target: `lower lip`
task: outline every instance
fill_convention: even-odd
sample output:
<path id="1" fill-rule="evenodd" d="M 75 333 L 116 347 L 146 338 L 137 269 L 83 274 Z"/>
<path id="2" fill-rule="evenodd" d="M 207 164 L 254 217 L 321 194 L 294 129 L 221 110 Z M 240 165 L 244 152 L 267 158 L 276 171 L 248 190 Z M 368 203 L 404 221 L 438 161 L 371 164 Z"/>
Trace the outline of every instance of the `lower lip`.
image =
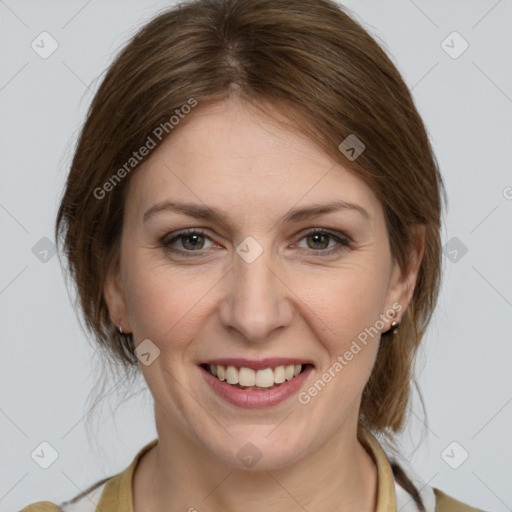
<path id="1" fill-rule="evenodd" d="M 297 393 L 313 370 L 313 367 L 308 365 L 304 371 L 292 379 L 270 390 L 244 390 L 232 386 L 225 381 L 221 381 L 207 370 L 200 366 L 202 372 L 206 381 L 211 387 L 216 394 L 228 402 L 239 407 L 252 408 L 263 408 L 276 405 Z"/>

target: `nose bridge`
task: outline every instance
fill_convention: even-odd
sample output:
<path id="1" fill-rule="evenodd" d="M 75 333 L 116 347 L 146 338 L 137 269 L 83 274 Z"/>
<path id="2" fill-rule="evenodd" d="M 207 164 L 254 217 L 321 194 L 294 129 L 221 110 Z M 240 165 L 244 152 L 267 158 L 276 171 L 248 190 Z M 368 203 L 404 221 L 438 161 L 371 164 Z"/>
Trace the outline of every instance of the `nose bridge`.
<path id="1" fill-rule="evenodd" d="M 257 242 L 249 237 L 238 246 L 234 259 L 229 291 L 224 304 L 222 319 L 226 327 L 230 326 L 240 332 L 249 341 L 265 341 L 276 328 L 286 325 L 292 317 L 284 286 L 276 276 L 277 266 L 270 248 L 264 248 Z"/>

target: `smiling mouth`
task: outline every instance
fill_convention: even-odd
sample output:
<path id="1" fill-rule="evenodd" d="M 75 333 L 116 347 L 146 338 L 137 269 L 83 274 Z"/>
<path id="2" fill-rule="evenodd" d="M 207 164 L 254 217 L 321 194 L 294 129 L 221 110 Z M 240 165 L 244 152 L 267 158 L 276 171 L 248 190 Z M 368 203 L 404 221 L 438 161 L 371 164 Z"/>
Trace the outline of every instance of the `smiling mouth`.
<path id="1" fill-rule="evenodd" d="M 304 372 L 308 367 L 314 367 L 310 364 L 284 365 L 257 370 L 245 367 L 239 367 L 231 365 L 219 365 L 201 364 L 200 366 L 219 380 L 225 382 L 238 389 L 251 390 L 270 390 L 275 388 L 288 381 L 292 380 L 300 374 Z"/>

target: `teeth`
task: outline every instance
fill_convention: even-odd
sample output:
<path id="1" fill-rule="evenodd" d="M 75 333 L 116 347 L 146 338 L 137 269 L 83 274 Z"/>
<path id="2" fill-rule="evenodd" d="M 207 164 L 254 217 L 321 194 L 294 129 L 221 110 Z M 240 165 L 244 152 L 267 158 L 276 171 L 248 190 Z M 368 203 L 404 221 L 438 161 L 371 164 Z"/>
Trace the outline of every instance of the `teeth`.
<path id="1" fill-rule="evenodd" d="M 239 380 L 238 376 L 239 372 L 237 371 L 236 367 L 232 366 L 227 366 L 226 371 L 226 381 L 230 384 L 238 384 Z"/>
<path id="2" fill-rule="evenodd" d="M 255 376 L 255 385 L 259 387 L 269 387 L 273 386 L 275 381 L 274 378 L 274 371 L 270 368 L 266 368 L 268 369 L 258 370 Z M 241 368 L 240 373 L 242 373 L 243 368 Z"/>
<path id="3" fill-rule="evenodd" d="M 225 367 L 221 365 L 209 365 L 208 368 L 211 374 L 215 376 L 219 379 L 237 387 L 252 388 L 256 387 L 261 388 L 273 388 L 274 386 L 290 380 L 300 374 L 302 368 L 302 364 L 292 365 L 281 365 L 274 368 L 268 368 L 256 371 L 252 369 L 244 367 L 238 368 L 231 365 Z"/>
<path id="4" fill-rule="evenodd" d="M 238 373 L 239 377 L 239 384 L 246 387 L 255 386 L 256 384 L 256 372 L 250 368 L 241 367 Z M 273 378 L 271 383 L 273 385 Z M 262 384 L 257 384 L 260 385 Z"/>
<path id="5" fill-rule="evenodd" d="M 282 383 L 286 380 L 285 377 L 285 366 L 282 365 L 278 366 L 274 369 L 274 382 L 277 383 Z"/>

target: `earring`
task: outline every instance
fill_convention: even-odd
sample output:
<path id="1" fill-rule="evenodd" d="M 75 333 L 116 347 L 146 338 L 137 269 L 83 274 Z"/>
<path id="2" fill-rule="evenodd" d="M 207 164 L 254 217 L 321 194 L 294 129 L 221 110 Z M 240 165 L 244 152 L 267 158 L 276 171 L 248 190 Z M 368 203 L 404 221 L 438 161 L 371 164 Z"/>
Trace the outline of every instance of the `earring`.
<path id="1" fill-rule="evenodd" d="M 383 333 L 381 333 L 385 335 L 390 334 L 395 334 L 395 333 L 398 329 L 399 324 L 400 323 L 395 320 L 392 321 L 392 322 L 389 330 Z"/>
<path id="2" fill-rule="evenodd" d="M 119 325 L 118 330 L 120 334 L 124 334 L 121 325 L 120 327 Z"/>

